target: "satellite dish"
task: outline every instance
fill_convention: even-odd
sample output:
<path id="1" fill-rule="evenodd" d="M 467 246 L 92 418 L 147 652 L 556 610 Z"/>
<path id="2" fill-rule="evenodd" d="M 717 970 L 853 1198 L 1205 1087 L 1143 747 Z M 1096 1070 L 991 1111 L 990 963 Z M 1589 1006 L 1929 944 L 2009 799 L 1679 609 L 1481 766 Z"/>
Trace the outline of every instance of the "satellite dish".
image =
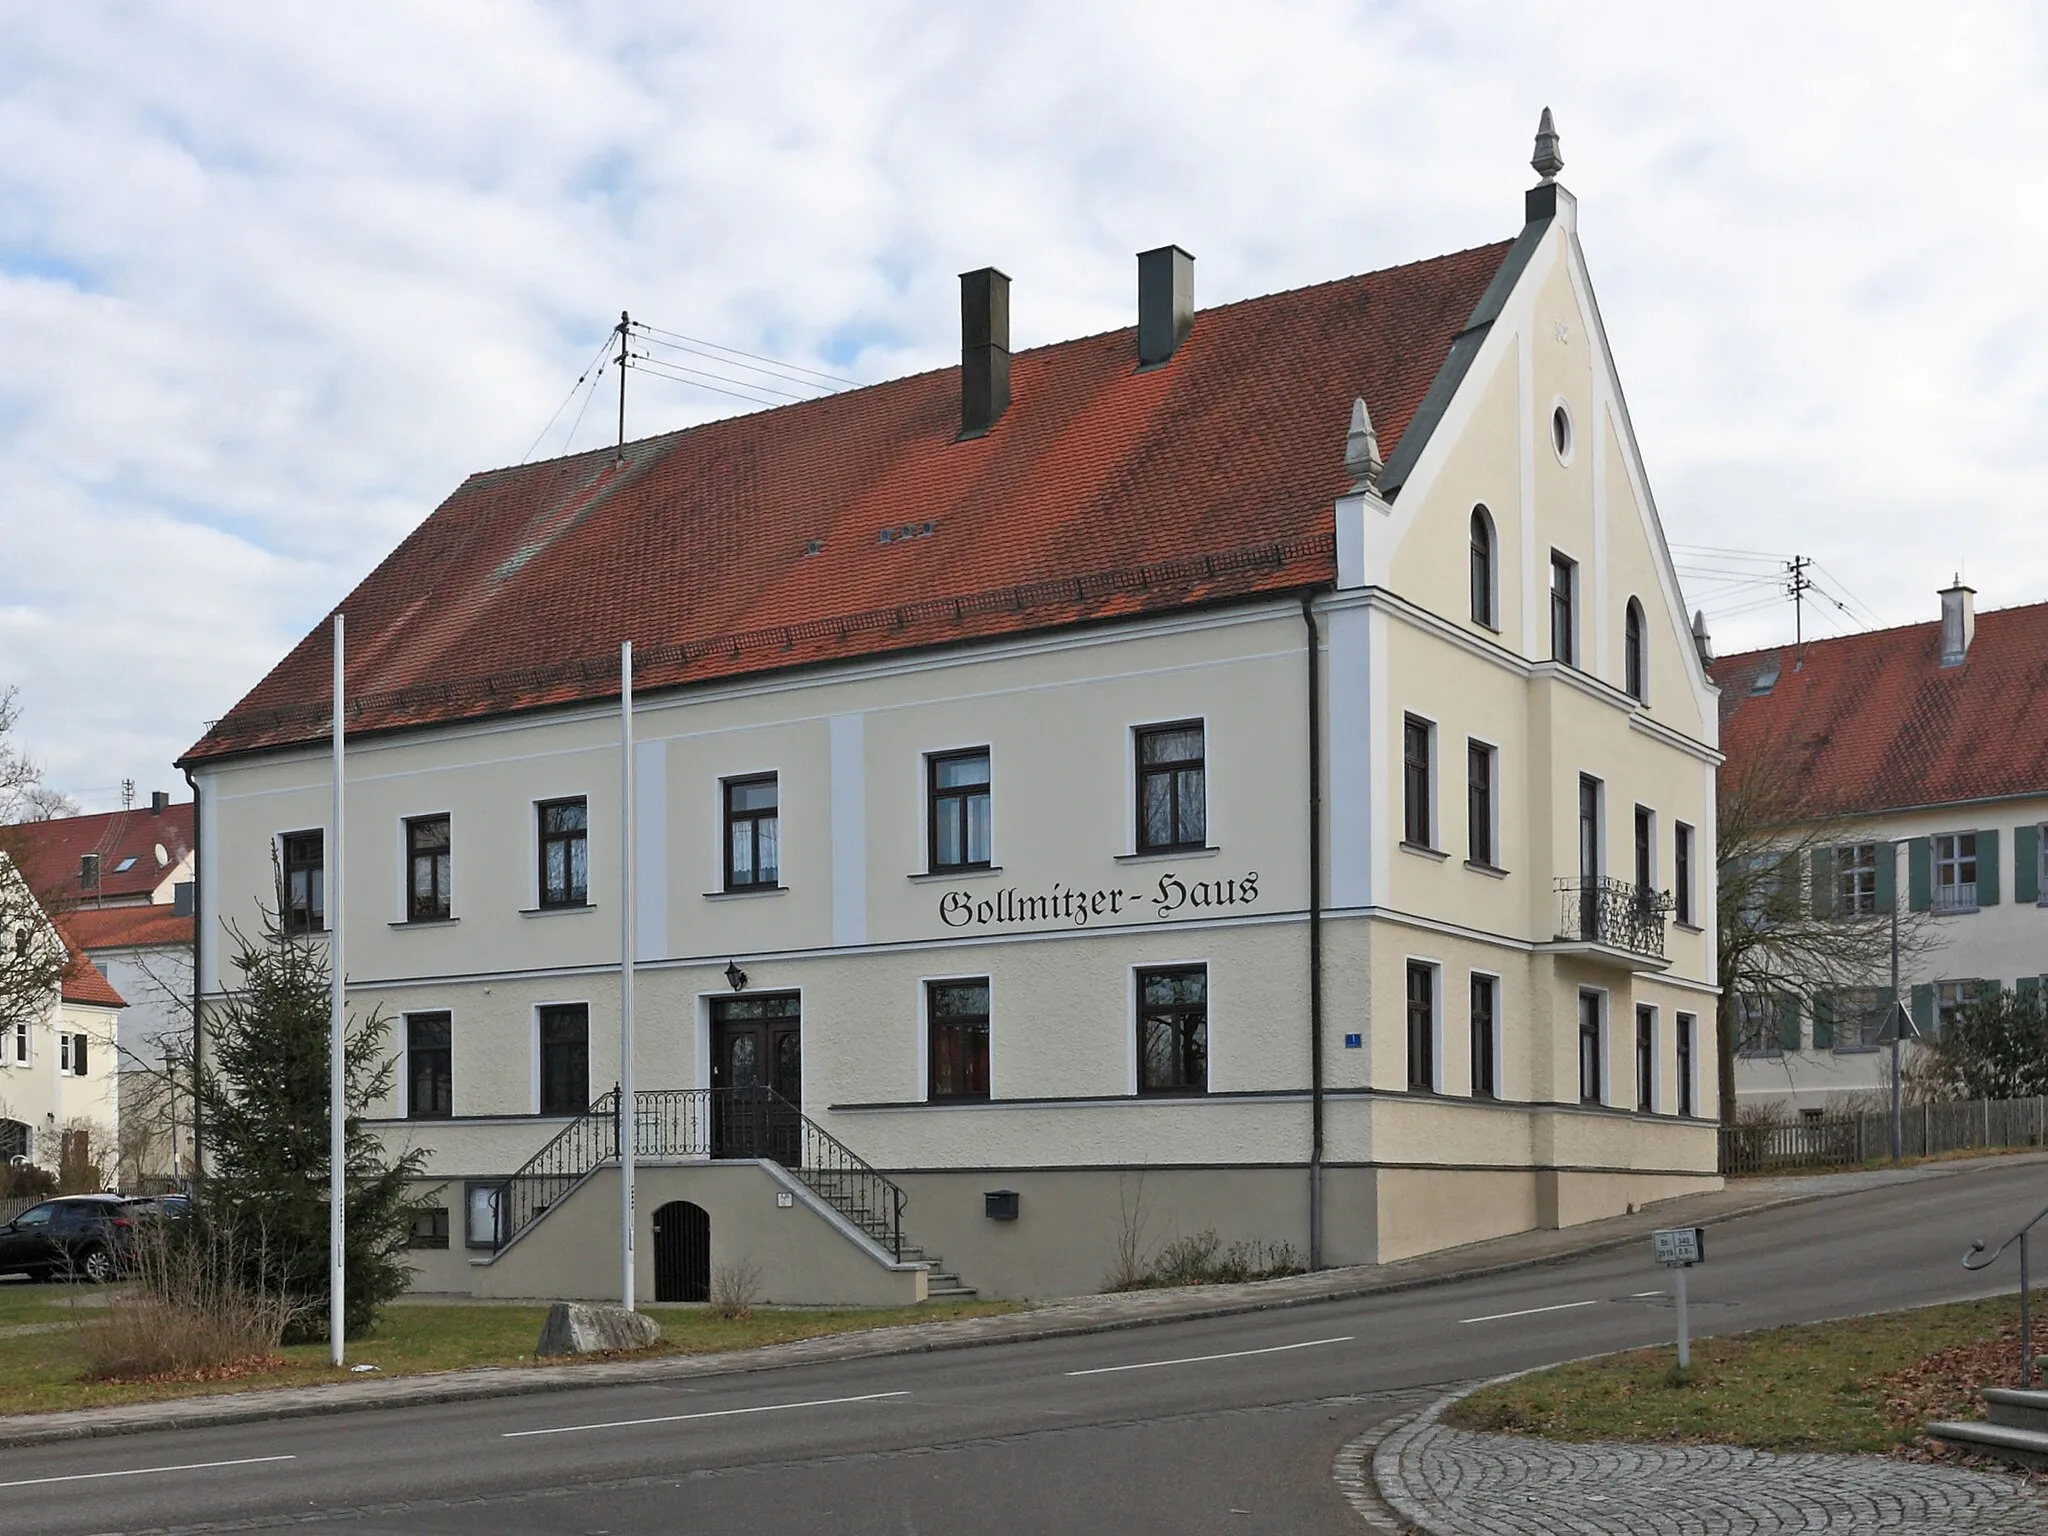
<path id="1" fill-rule="evenodd" d="M 157 866 L 161 868 L 165 866 L 170 862 L 168 853 L 162 842 L 154 845 L 153 851 Z"/>

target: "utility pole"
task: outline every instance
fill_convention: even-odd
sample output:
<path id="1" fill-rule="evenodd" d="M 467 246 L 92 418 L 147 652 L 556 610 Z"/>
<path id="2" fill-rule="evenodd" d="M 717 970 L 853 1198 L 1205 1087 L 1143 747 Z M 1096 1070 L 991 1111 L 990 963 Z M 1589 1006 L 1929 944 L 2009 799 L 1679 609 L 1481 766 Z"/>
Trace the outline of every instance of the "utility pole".
<path id="1" fill-rule="evenodd" d="M 1890 987 L 1892 1007 L 1887 1023 L 1891 1037 L 1890 1046 L 1891 1091 L 1890 1112 L 1890 1150 L 1892 1163 L 1902 1162 L 1902 1102 L 1901 1089 L 1902 1033 L 1898 1011 L 1901 1001 L 1899 993 L 1899 956 L 1897 858 L 1899 843 L 1886 844 L 1886 856 L 1891 862 L 1893 896 L 1890 913 Z"/>
<path id="2" fill-rule="evenodd" d="M 1795 647 L 1803 645 L 1803 595 L 1815 585 L 1805 574 L 1814 562 L 1805 556 L 1798 556 L 1784 563 L 1788 574 L 1787 591 L 1795 603 Z"/>
<path id="3" fill-rule="evenodd" d="M 617 360 L 618 378 L 618 431 L 616 461 L 622 463 L 624 458 L 623 449 L 625 437 L 626 381 L 630 319 L 628 312 L 622 310 L 620 321 L 616 329 L 619 340 L 619 352 Z"/>

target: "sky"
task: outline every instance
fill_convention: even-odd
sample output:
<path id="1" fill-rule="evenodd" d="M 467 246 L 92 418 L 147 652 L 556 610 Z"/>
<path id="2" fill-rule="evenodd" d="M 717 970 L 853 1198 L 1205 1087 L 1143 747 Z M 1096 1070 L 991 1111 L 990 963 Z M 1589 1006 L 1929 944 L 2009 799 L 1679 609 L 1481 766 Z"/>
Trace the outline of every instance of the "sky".
<path id="1" fill-rule="evenodd" d="M 1668 539 L 1723 652 L 1791 638 L 1773 560 L 1817 560 L 1809 634 L 1933 619 L 1937 590 L 1961 571 L 1984 609 L 2048 599 L 2042 487 L 2048 479 L 2048 111 L 2041 7 L 2017 3 L 1640 5 L 1268 0 L 1261 4 L 653 4 L 451 0 L 428 5 L 0 0 L 0 686 L 20 689 L 23 743 L 87 809 L 117 805 L 122 779 L 186 794 L 172 762 L 471 471 L 601 443 L 616 424 L 610 373 L 571 394 L 618 315 L 862 383 L 957 361 L 957 273 L 993 263 L 1011 274 L 1018 348 L 1133 322 L 1135 251 L 1174 241 L 1197 254 L 1197 305 L 1220 303 L 1508 238 L 1518 228 L 1537 114 L 1554 108 L 1587 256 Z M 635 438 L 752 407 L 672 378 L 632 377 L 627 430 Z"/>

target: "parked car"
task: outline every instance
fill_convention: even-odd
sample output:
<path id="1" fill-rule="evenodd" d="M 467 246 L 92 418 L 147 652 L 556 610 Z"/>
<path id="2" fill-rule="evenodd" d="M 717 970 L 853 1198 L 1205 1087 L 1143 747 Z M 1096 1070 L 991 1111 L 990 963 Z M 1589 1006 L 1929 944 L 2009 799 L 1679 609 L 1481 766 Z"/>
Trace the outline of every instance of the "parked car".
<path id="1" fill-rule="evenodd" d="M 83 1279 L 94 1284 L 108 1283 L 123 1273 L 132 1257 L 138 1222 L 156 1214 L 156 1201 L 109 1194 L 56 1197 L 28 1208 L 0 1228 L 0 1275 L 19 1274 L 37 1281 L 58 1277 Z"/>

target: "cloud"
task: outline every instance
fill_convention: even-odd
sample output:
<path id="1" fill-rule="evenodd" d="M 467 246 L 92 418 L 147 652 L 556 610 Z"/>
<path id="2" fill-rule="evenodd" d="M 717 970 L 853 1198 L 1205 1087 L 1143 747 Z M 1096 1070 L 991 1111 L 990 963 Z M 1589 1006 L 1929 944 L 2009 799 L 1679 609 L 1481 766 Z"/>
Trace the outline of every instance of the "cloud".
<path id="1" fill-rule="evenodd" d="M 2048 307 L 2035 274 L 2048 225 L 2041 21 L 2018 2 L 1926 17 L 1907 6 L 1379 4 L 693 7 L 366 2 L 355 6 L 11 7 L 0 72 L 0 622 L 0 678 L 21 683 L 32 746 L 67 787 L 103 804 L 123 776 L 168 784 L 170 762 L 469 472 L 521 457 L 623 307 L 660 326 L 866 380 L 947 362 L 956 352 L 954 274 L 993 261 L 1014 275 L 1020 346 L 1129 323 L 1135 250 L 1174 239 L 1197 252 L 1199 300 L 1211 304 L 1489 241 L 1515 230 L 1536 110 L 1556 107 L 1585 244 L 1669 533 L 1676 543 L 1809 556 L 1887 623 L 1931 617 L 1934 587 L 1965 565 L 1988 607 L 2042 598 L 2048 547 L 2034 532 L 2048 440 Z M 1781 606 L 1733 613 L 1769 588 L 1696 584 L 1724 648 L 1776 638 L 1790 623 Z M 722 414 L 736 403 L 643 377 L 628 403 L 635 436 Z M 579 444 L 606 431 L 609 399 L 584 416 Z M 541 450 L 562 448 L 573 406 Z"/>

